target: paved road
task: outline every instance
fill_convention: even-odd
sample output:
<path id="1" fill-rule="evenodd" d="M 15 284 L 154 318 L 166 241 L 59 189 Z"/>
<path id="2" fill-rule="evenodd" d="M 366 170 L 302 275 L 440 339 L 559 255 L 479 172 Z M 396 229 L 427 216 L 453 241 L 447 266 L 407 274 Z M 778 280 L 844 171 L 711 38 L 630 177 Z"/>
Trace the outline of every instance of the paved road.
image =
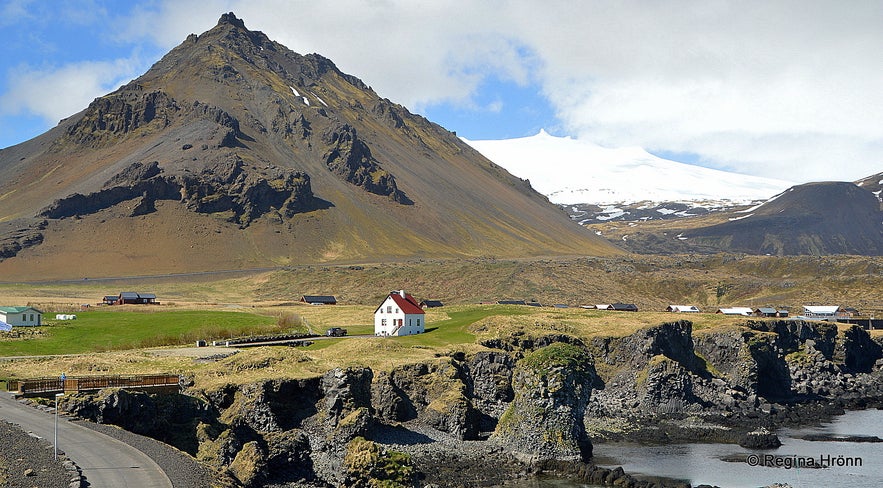
<path id="1" fill-rule="evenodd" d="M 159 466 L 147 455 L 125 443 L 67 420 L 63 416 L 59 416 L 58 429 L 58 447 L 81 468 L 85 477 L 92 488 L 173 488 L 170 480 Z M 23 428 L 27 432 L 37 435 L 52 444 L 54 432 L 54 415 L 39 410 L 16 401 L 8 394 L 3 391 L 0 395 L 0 417 Z"/>

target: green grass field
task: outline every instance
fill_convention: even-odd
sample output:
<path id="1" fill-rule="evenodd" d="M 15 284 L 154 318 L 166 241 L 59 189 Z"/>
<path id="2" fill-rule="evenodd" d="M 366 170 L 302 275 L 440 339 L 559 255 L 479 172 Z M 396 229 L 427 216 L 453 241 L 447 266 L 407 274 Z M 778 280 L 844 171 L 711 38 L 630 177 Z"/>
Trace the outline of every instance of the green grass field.
<path id="1" fill-rule="evenodd" d="M 77 313 L 77 320 L 66 321 L 44 320 L 48 325 L 31 330 L 18 328 L 25 338 L 0 341 L 0 357 L 33 355 L 72 354 L 194 343 L 199 339 L 207 340 L 222 339 L 246 335 L 275 333 L 283 332 L 277 324 L 277 317 L 236 311 L 180 310 L 120 311 L 107 309 Z"/>

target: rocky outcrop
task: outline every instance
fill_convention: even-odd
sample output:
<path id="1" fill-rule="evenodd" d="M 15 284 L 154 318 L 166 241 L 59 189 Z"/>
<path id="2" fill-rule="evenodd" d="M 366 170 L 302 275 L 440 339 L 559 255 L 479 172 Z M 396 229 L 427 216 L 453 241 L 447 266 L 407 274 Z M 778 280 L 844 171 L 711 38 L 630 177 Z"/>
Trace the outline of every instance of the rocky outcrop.
<path id="1" fill-rule="evenodd" d="M 324 405 L 320 412 L 332 426 L 337 426 L 341 420 L 359 409 L 365 409 L 369 413 L 373 410 L 371 403 L 371 384 L 374 372 L 368 368 L 355 368 L 343 369 L 337 368 L 325 374 L 321 380 L 321 388 L 323 393 Z"/>
<path id="2" fill-rule="evenodd" d="M 96 148 L 117 142 L 120 137 L 148 127 L 160 130 L 169 126 L 173 120 L 181 115 L 182 109 L 177 102 L 162 91 L 145 92 L 142 86 L 133 83 L 109 95 L 95 99 L 86 110 L 84 116 L 75 124 L 68 128 L 61 142 Z"/>
<path id="3" fill-rule="evenodd" d="M 56 201 L 41 212 L 39 216 L 50 219 L 57 219 L 91 214 L 127 201 L 135 201 L 130 215 L 139 215 L 153 211 L 157 200 L 167 200 L 178 201 L 194 211 L 201 213 L 230 213 L 227 220 L 244 226 L 264 215 L 272 212 L 286 218 L 314 208 L 309 176 L 302 172 L 270 166 L 260 170 L 246 165 L 240 158 L 231 155 L 229 159 L 205 166 L 198 174 L 188 173 L 167 176 L 156 162 L 144 163 L 134 163 L 110 179 L 101 190 L 87 195 L 75 194 Z"/>
<path id="4" fill-rule="evenodd" d="M 628 336 L 599 338 L 586 342 L 563 333 L 536 337 L 518 333 L 484 342 L 498 346 L 469 354 L 461 352 L 380 372 L 362 367 L 338 368 L 311 379 L 284 379 L 189 392 L 193 395 L 150 395 L 117 391 L 64 397 L 67 409 L 83 417 L 114 424 L 170 442 L 237 480 L 238 485 L 357 486 L 385 480 L 407 486 L 422 475 L 435 484 L 447 479 L 468 480 L 477 473 L 462 467 L 466 464 L 484 472 L 498 468 L 494 480 L 500 482 L 540 470 L 565 472 L 592 483 L 611 485 L 634 481 L 619 470 L 599 469 L 584 463 L 592 456 L 592 438 L 661 442 L 709 440 L 736 443 L 752 448 L 776 448 L 775 427 L 824 419 L 846 407 L 883 406 L 883 362 L 879 345 L 861 328 L 816 322 L 770 320 L 693 332 L 691 323 L 681 320 L 643 329 Z"/>
<path id="5" fill-rule="evenodd" d="M 47 221 L 40 219 L 17 219 L 12 221 L 0 223 L 0 256 L 0 260 L 14 256 L 23 249 L 38 245 L 43 242 L 44 237 L 42 231 L 47 226 Z"/>
<path id="6" fill-rule="evenodd" d="M 397 188 L 394 176 L 382 168 L 371 152 L 367 144 L 359 138 L 355 128 L 348 124 L 337 124 L 329 127 L 323 135 L 323 142 L 328 148 L 324 156 L 324 160 L 328 168 L 335 174 L 349 183 L 361 187 L 369 192 L 390 197 L 395 202 L 408 205 L 413 203 L 402 191 Z"/>
<path id="7" fill-rule="evenodd" d="M 417 471 L 408 455 L 400 452 L 392 451 L 383 448 L 376 443 L 360 437 L 354 439 L 347 445 L 346 454 L 344 459 L 345 477 L 342 486 L 357 488 L 369 488 L 379 486 L 394 488 L 400 487 L 405 488 L 415 486 L 417 479 Z"/>
<path id="8" fill-rule="evenodd" d="M 747 433 L 739 440 L 739 445 L 748 449 L 774 449 L 780 447 L 782 444 L 780 440 L 776 434 L 763 427 Z"/>
<path id="9" fill-rule="evenodd" d="M 394 369 L 388 374 L 380 374 L 374 384 L 374 396 L 380 418 L 387 421 L 402 422 L 416 419 L 440 431 L 448 433 L 460 439 L 477 439 L 481 430 L 481 413 L 474 408 L 472 396 L 468 394 L 467 384 L 470 377 L 466 372 L 464 362 L 451 358 L 444 361 L 429 365 L 425 364 L 403 366 Z"/>
<path id="10" fill-rule="evenodd" d="M 662 442 L 703 439 L 738 443 L 759 425 L 774 426 L 823 417 L 846 405 L 860 407 L 883 402 L 883 389 L 874 385 L 883 354 L 867 332 L 858 327 L 846 327 L 839 332 L 835 324 L 794 320 L 765 321 L 746 321 L 743 325 L 704 330 L 693 335 L 684 324 L 666 324 L 641 331 L 624 338 L 597 339 L 592 343 L 596 364 L 603 364 L 605 373 L 605 388 L 593 392 L 586 419 L 590 431 L 601 437 L 638 439 Z M 626 425 L 617 419 L 629 419 Z M 867 372 L 858 374 L 857 367 Z"/>
<path id="11" fill-rule="evenodd" d="M 561 343 L 557 343 L 533 352 L 517 363 L 513 376 L 514 399 L 500 419 L 492 439 L 505 445 L 510 449 L 540 459 L 571 459 L 590 460 L 592 453 L 592 446 L 582 421 L 591 392 L 591 386 L 596 375 L 592 359 L 586 351 L 576 346 Z"/>
<path id="12" fill-rule="evenodd" d="M 93 395 L 81 395 L 65 396 L 62 400 L 64 409 L 77 416 L 95 422 L 116 425 L 132 432 L 152 437 L 176 447 L 195 456 L 199 448 L 199 440 L 196 434 L 197 425 L 201 423 L 211 423 L 217 414 L 211 405 L 193 397 L 181 395 L 152 395 L 142 392 L 134 392 L 118 389 L 107 389 Z"/>

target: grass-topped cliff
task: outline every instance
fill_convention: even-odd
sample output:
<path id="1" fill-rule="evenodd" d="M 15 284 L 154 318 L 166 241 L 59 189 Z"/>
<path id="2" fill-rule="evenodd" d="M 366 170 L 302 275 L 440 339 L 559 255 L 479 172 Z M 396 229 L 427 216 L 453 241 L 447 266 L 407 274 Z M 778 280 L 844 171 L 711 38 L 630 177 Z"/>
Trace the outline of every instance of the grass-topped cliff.
<path id="1" fill-rule="evenodd" d="M 432 261 L 383 265 L 294 268 L 215 279 L 211 276 L 140 279 L 122 285 L 116 281 L 30 284 L 0 287 L 2 299 L 39 307 L 47 313 L 47 325 L 0 341 L 0 378 L 160 373 L 180 374 L 186 382 L 185 394 L 159 399 L 143 393 L 108 392 L 67 396 L 65 409 L 96 421 L 127 422 L 123 427 L 169 442 L 251 487 L 270 481 L 319 479 L 339 485 L 347 468 L 359 480 L 367 473 L 391 480 L 401 473 L 386 470 L 393 454 L 409 460 L 428 484 L 449 482 L 452 466 L 477 466 L 457 475 L 464 479 L 512 479 L 524 470 L 523 459 L 588 459 L 591 441 L 604 438 L 699 439 L 734 442 L 761 418 L 770 425 L 796 418 L 801 404 L 831 400 L 869 403 L 882 396 L 877 363 L 883 356 L 879 331 L 866 332 L 854 326 L 725 316 L 716 313 L 676 314 L 659 311 L 615 312 L 568 307 L 478 304 L 490 297 L 536 299 L 549 303 L 594 303 L 593 296 L 637 296 L 643 310 L 654 310 L 653 303 L 688 303 L 692 282 L 723 291 L 714 301 L 763 293 L 787 279 L 796 298 L 820 285 L 810 275 L 817 263 L 798 260 L 789 263 L 717 256 L 670 259 Z M 443 299 L 445 306 L 426 310 L 427 333 L 401 338 L 373 338 L 372 313 L 387 290 L 404 288 L 421 298 Z M 194 339 L 212 340 L 258 333 L 322 332 L 332 326 L 347 327 L 350 337 L 315 340 L 309 347 L 196 348 Z M 827 289 L 816 296 L 823 301 L 863 296 L 850 276 L 875 269 L 876 262 L 846 259 L 832 262 Z M 162 305 L 78 308 L 111 289 L 150 290 L 158 295 Z M 297 302 L 301 294 L 336 294 L 340 305 L 314 306 Z M 470 458 L 454 444 L 433 442 L 437 439 L 489 442 L 469 444 Z M 80 354 L 2 360 L 2 356 L 65 352 Z M 54 312 L 78 312 L 77 321 L 54 321 Z M 375 441 L 356 450 L 359 436 Z"/>

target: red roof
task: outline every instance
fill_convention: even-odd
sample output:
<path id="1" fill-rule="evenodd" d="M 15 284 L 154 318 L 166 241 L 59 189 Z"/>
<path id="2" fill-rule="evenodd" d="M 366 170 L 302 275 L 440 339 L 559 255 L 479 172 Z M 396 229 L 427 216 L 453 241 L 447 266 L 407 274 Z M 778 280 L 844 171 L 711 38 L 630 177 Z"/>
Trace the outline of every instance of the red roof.
<path id="1" fill-rule="evenodd" d="M 425 314 L 425 312 L 419 305 L 412 295 L 406 293 L 404 298 L 397 292 L 393 292 L 388 296 L 391 297 L 401 310 L 406 314 Z"/>

